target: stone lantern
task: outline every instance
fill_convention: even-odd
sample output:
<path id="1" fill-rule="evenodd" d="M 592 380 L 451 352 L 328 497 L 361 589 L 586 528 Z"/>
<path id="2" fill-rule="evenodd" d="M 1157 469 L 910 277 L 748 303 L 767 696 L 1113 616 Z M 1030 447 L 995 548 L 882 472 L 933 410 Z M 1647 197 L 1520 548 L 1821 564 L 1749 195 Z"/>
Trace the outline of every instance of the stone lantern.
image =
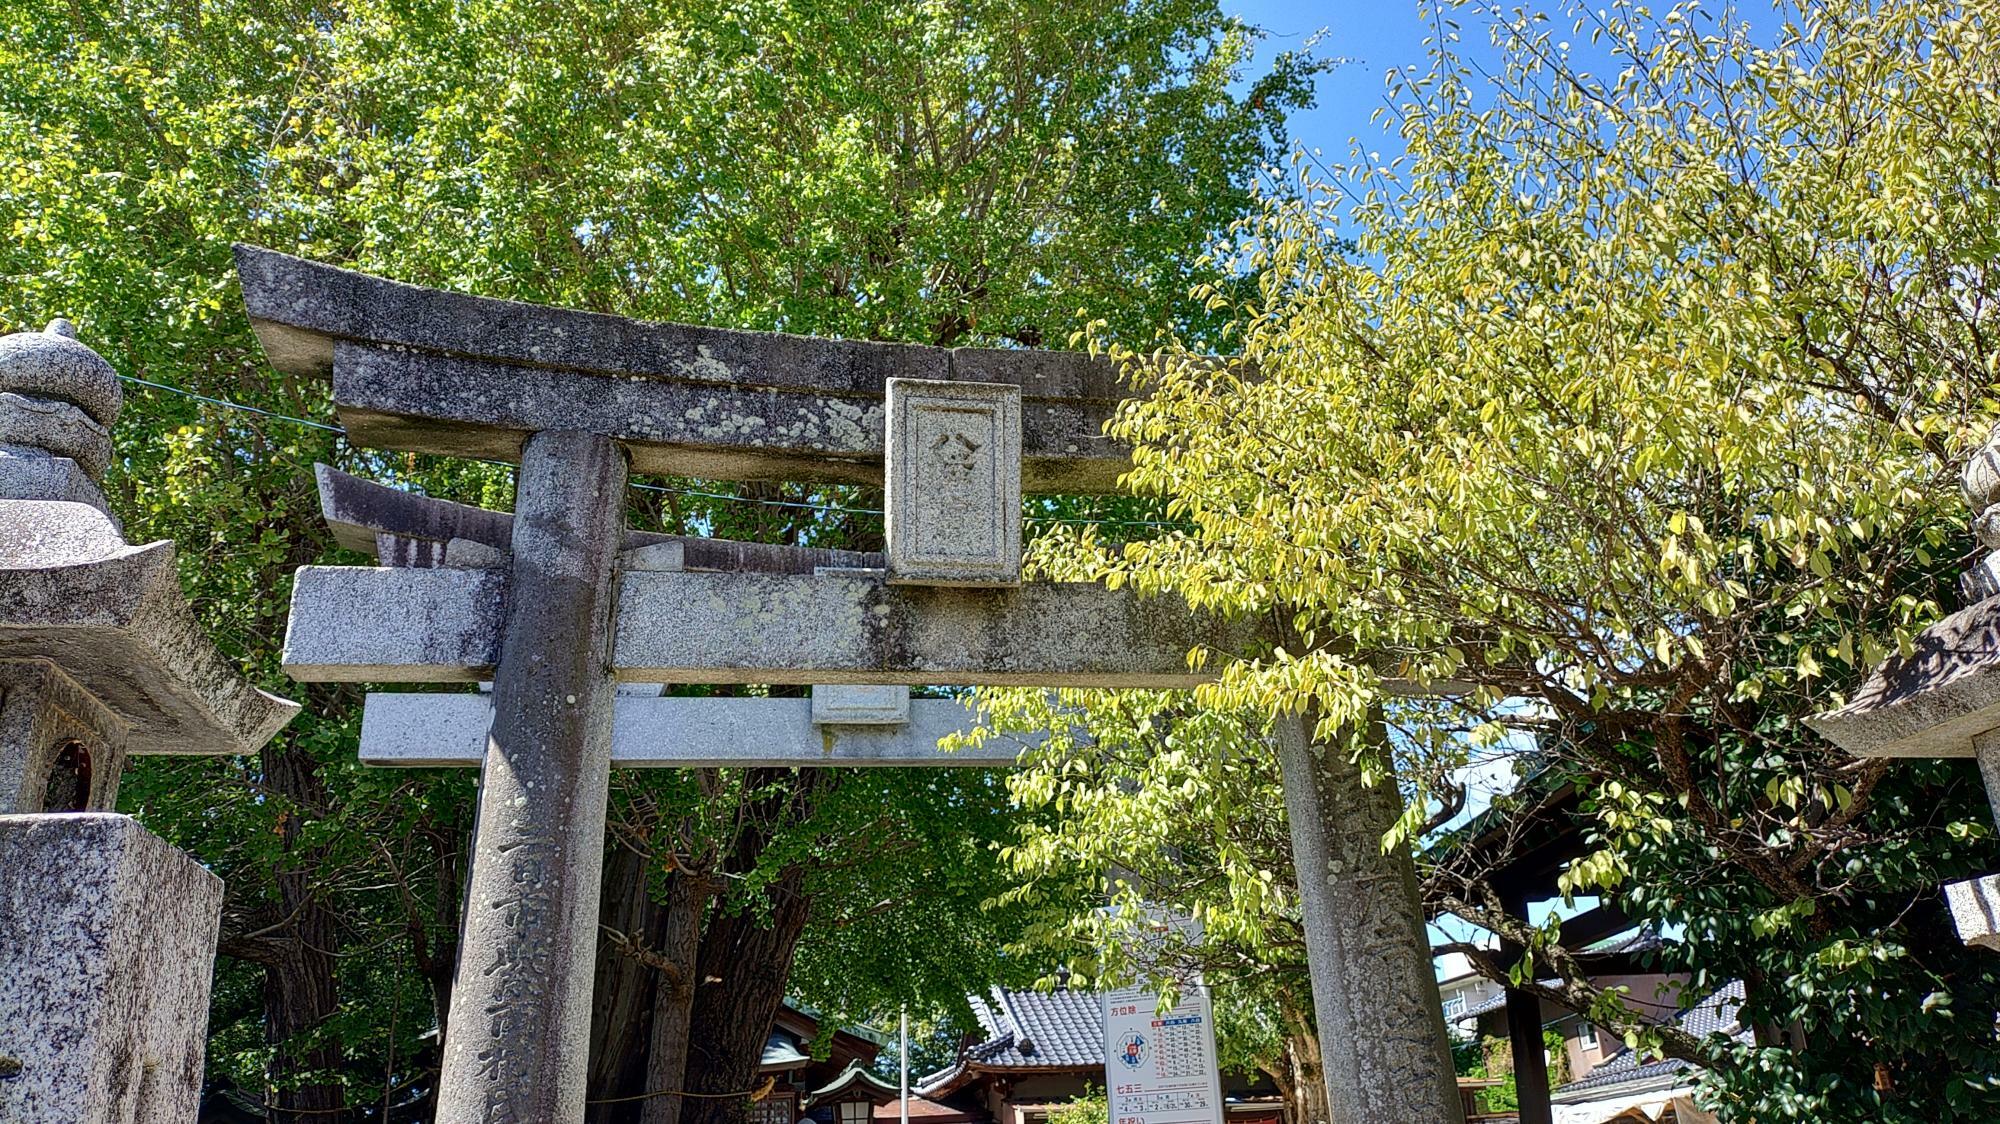
<path id="1" fill-rule="evenodd" d="M 253 687 L 204 637 L 178 584 L 173 543 L 129 544 L 96 483 L 114 456 L 110 430 L 122 403 L 115 370 L 58 319 L 45 331 L 0 336 L 0 1119 L 15 1124 L 128 1121 L 192 1122 L 199 1093 L 211 968 L 221 906 L 221 880 L 129 818 L 111 812 L 128 754 L 235 754 L 256 752 L 299 708 Z"/>
<path id="2" fill-rule="evenodd" d="M 1907 654 L 1892 654 L 1868 678 L 1845 707 L 1807 720 L 1810 727 L 1857 756 L 1976 759 L 1997 821 L 2000 825 L 2000 428 L 1974 451 L 1961 475 L 1962 494 L 1971 512 L 1974 534 L 1989 553 L 1960 580 L 1960 594 L 1966 606 L 1921 632 Z M 1949 884 L 1945 893 L 1959 933 L 1965 943 L 2000 950 L 2000 873 Z"/>

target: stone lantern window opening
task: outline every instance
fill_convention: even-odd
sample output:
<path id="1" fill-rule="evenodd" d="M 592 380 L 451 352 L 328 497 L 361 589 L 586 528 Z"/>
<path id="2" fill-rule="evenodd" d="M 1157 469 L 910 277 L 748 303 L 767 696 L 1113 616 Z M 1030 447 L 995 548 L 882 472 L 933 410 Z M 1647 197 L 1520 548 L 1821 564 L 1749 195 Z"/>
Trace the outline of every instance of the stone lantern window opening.
<path id="1" fill-rule="evenodd" d="M 93 757 L 89 748 L 82 741 L 71 738 L 59 743 L 52 754 L 42 802 L 42 811 L 63 813 L 91 811 Z"/>

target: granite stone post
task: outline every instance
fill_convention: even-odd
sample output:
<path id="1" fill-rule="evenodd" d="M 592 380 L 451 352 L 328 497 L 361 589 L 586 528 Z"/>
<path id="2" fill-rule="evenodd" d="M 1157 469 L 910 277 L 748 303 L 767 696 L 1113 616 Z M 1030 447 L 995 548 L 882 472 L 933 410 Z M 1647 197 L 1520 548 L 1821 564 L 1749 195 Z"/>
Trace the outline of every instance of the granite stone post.
<path id="1" fill-rule="evenodd" d="M 528 438 L 518 474 L 511 571 L 493 699 L 495 715 L 483 768 L 469 893 L 440 1083 L 437 1124 L 573 1124 L 583 1119 L 596 932 L 612 741 L 611 617 L 627 470 L 624 453 L 609 437 L 573 431 L 544 431 Z"/>
<path id="2" fill-rule="evenodd" d="M 1341 1124 L 1461 1124 L 1463 1117 L 1410 855 L 1406 847 L 1385 854 L 1380 843 L 1399 813 L 1400 796 L 1393 784 L 1363 785 L 1361 769 L 1338 748 L 1314 745 L 1311 716 L 1285 716 L 1275 723 L 1282 780 L 1292 837 L 1304 933 L 1331 1117 Z"/>
<path id="3" fill-rule="evenodd" d="M 1996 826 L 2000 826 L 2000 730 L 1991 730 L 1978 735 L 1972 739 L 1974 754 L 1989 800 L 1989 804 Z"/>
<path id="4" fill-rule="evenodd" d="M 61 815 L 0 815 L 0 994 L 0 1119 L 12 1124 L 193 1124 L 202 1078 L 211 974 L 222 900 L 222 882 L 192 859 L 120 814 L 86 813 Z"/>

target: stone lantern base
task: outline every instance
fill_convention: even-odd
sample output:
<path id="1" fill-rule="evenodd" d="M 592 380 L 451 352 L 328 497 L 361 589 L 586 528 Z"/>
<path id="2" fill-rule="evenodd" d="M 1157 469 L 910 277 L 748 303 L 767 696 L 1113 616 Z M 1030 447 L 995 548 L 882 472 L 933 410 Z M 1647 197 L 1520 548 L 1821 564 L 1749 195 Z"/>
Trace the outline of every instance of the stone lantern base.
<path id="1" fill-rule="evenodd" d="M 200 1096 L 209 998 L 223 891 L 222 880 L 127 816 L 103 813 L 0 816 L 0 1119 L 12 1124 L 193 1124 Z"/>

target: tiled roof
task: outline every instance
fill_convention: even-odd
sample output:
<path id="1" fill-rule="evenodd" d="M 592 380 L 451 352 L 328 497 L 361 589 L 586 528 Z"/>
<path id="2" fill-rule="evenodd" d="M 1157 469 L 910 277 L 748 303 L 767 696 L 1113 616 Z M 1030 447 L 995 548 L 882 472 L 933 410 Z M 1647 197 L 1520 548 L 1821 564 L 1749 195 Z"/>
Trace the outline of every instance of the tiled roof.
<path id="1" fill-rule="evenodd" d="M 1009 990 L 995 987 L 990 994 L 996 1011 L 1006 1023 L 997 1029 L 1012 1031 L 1010 1046 L 986 1055 L 985 1064 L 1041 1066 L 1056 1065 L 1100 1066 L 1104 1059 L 1103 1000 L 1098 992 L 1063 989 L 1046 992 Z"/>
<path id="2" fill-rule="evenodd" d="M 967 997 L 986 1037 L 963 1050 L 957 1063 L 923 1078 L 918 1087 L 926 1092 L 949 1083 L 969 1066 L 987 1069 L 1066 1067 L 1102 1067 L 1104 1060 L 1102 998 L 1098 992 L 1063 989 L 1047 992 L 993 988 L 988 994 Z"/>
<path id="3" fill-rule="evenodd" d="M 1628 955 L 1659 951 L 1667 947 L 1667 943 L 1658 932 L 1646 927 L 1642 927 L 1628 933 L 1607 938 L 1586 947 L 1578 954 L 1583 956 L 1606 955 Z"/>
<path id="4" fill-rule="evenodd" d="M 1506 994 L 1504 990 L 1477 1004 L 1472 1006 L 1450 1020 L 1455 1023 L 1462 1023 L 1473 1020 L 1504 1007 L 1506 1003 Z"/>
<path id="5" fill-rule="evenodd" d="M 809 1107 L 827 1100 L 861 1098 L 878 1104 L 886 1100 L 893 1102 L 900 1094 L 899 1086 L 873 1073 L 857 1059 L 849 1063 L 845 1069 L 821 1087 L 805 1094 L 801 1105 Z"/>
<path id="6" fill-rule="evenodd" d="M 1733 981 L 1707 996 L 1675 1020 L 1679 1028 L 1698 1038 L 1722 1033 L 1745 1043 L 1751 1040 L 1752 1032 L 1738 1023 L 1737 1011 L 1744 1001 L 1745 991 L 1741 981 Z M 1645 1062 L 1635 1051 L 1624 1049 L 1584 1078 L 1560 1087 L 1553 1094 L 1558 1096 L 1662 1077 L 1691 1068 L 1691 1063 L 1676 1057 Z"/>

